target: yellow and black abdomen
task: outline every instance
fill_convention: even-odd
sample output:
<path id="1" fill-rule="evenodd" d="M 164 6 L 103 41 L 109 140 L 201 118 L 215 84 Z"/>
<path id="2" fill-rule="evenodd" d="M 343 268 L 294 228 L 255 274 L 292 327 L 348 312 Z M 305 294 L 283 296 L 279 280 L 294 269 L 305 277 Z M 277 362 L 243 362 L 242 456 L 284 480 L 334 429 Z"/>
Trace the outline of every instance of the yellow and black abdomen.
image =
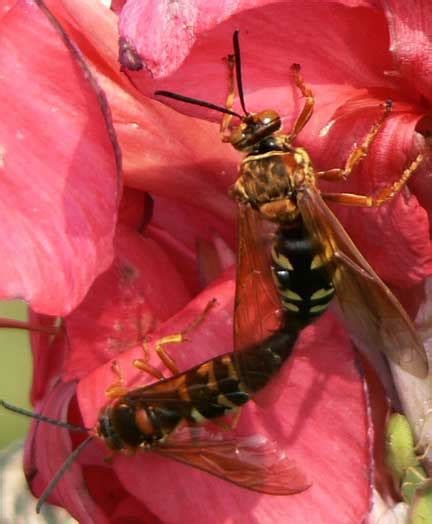
<path id="1" fill-rule="evenodd" d="M 325 312 L 335 293 L 330 270 L 323 254 L 323 249 L 312 240 L 300 220 L 292 225 L 279 227 L 274 240 L 272 250 L 272 272 L 277 285 L 285 315 L 286 328 L 301 329 Z"/>

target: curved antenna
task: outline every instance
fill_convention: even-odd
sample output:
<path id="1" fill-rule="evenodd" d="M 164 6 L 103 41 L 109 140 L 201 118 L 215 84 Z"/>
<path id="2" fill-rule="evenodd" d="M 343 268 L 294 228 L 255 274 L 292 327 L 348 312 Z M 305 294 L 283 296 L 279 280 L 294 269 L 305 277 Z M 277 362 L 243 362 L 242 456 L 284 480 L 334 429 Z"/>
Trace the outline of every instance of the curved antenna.
<path id="1" fill-rule="evenodd" d="M 46 423 L 67 429 L 73 431 L 88 433 L 91 430 L 82 426 L 76 425 L 71 424 L 47 417 L 43 415 L 21 408 L 15 406 L 6 402 L 6 401 L 0 399 L 0 406 L 1 406 L 8 410 Z"/>
<path id="2" fill-rule="evenodd" d="M 40 513 L 41 509 L 56 486 L 72 463 L 75 461 L 82 451 L 95 437 L 90 435 L 70 454 L 62 465 L 57 472 L 43 492 L 37 503 L 36 508 L 36 513 Z"/>
<path id="3" fill-rule="evenodd" d="M 241 105 L 241 106 L 246 116 L 249 114 L 245 106 L 243 86 L 242 78 L 241 57 L 239 37 L 239 30 L 235 30 L 233 36 L 233 43 L 235 62 L 237 88 Z"/>
<path id="4" fill-rule="evenodd" d="M 244 118 L 241 115 L 233 111 L 218 105 L 198 99 L 193 98 L 182 95 L 168 91 L 158 90 L 154 94 L 159 96 L 163 96 L 169 98 L 181 101 L 187 103 L 204 107 L 237 117 L 240 119 Z"/>

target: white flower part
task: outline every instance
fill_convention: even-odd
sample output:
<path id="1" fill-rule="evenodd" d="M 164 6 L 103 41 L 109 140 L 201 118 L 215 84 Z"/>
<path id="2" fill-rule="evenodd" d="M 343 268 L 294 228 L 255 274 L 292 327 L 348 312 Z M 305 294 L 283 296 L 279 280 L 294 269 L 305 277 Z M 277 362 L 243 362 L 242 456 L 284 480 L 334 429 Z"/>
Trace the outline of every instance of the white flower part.
<path id="1" fill-rule="evenodd" d="M 111 8 L 111 2 L 112 4 L 111 0 L 99 0 L 100 4 L 101 2 L 105 7 L 110 8 Z"/>
<path id="2" fill-rule="evenodd" d="M 368 524 L 409 524 L 409 506 L 403 502 L 389 504 L 384 501 L 379 492 L 374 489 L 373 491 L 372 504 L 372 509 L 369 515 Z"/>
<path id="3" fill-rule="evenodd" d="M 26 480 L 23 473 L 23 442 L 18 442 L 1 451 L 0 454 L 0 506 L 1 510 L 0 519 L 0 524 L 77 524 L 77 521 L 68 515 L 66 511 L 60 508 L 52 506 L 46 503 L 38 515 L 35 510 L 36 504 L 36 500 L 30 492 L 28 488 Z"/>
<path id="4" fill-rule="evenodd" d="M 394 381 L 402 406 L 403 411 L 409 422 L 412 430 L 415 436 L 415 440 L 419 448 L 419 455 L 425 451 L 430 458 L 432 455 L 431 447 L 432 439 L 432 384 L 430 372 L 426 378 L 420 379 L 409 374 L 399 367 L 390 362 Z M 429 366 L 431 366 L 432 346 L 432 278 L 430 277 L 425 280 L 424 288 L 425 298 L 420 307 L 415 320 L 415 325 L 426 350 L 429 360 Z"/>

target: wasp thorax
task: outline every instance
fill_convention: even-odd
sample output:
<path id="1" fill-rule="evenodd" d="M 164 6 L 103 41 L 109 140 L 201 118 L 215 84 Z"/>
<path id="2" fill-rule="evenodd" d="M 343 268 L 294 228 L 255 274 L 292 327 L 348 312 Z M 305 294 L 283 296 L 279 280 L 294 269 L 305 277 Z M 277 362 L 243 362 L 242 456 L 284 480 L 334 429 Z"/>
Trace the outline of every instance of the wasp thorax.
<path id="1" fill-rule="evenodd" d="M 97 432 L 109 448 L 117 451 L 132 448 L 136 448 L 144 443 L 151 443 L 160 438 L 151 422 L 150 417 L 144 409 L 136 409 L 136 406 L 132 405 L 127 402 L 119 402 L 113 406 L 109 407 L 102 411 L 99 417 Z"/>
<path id="2" fill-rule="evenodd" d="M 230 137 L 230 141 L 233 146 L 240 151 L 247 152 L 253 150 L 256 145 L 261 141 L 276 132 L 281 128 L 281 119 L 278 113 L 273 110 L 265 110 L 258 113 L 253 113 L 246 115 L 243 119 L 241 124 L 233 130 Z"/>

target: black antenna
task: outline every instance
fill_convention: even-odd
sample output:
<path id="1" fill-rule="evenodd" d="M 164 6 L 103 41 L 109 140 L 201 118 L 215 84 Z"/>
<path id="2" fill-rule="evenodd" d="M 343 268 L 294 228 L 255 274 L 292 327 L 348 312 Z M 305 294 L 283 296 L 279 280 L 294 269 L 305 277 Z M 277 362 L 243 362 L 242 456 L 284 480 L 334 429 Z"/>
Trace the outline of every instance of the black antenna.
<path id="1" fill-rule="evenodd" d="M 72 463 L 74 462 L 82 451 L 95 437 L 94 435 L 89 435 L 67 458 L 48 485 L 45 489 L 37 503 L 35 512 L 40 513 L 41 509 L 56 486 Z M 21 408 L 15 406 L 5 401 L 0 399 L 0 405 L 6 409 L 13 412 L 56 426 L 73 431 L 89 433 L 90 429 L 80 426 L 67 423 Z"/>
<path id="2" fill-rule="evenodd" d="M 189 97 L 168 91 L 160 90 L 153 93 L 156 95 L 174 99 L 191 104 L 200 106 L 204 107 L 237 117 L 240 119 L 244 118 L 241 115 L 233 111 L 218 105 L 212 103 L 197 99 Z"/>
<path id="3" fill-rule="evenodd" d="M 71 424 L 47 417 L 43 415 L 21 408 L 15 406 L 10 404 L 3 400 L 0 400 L 0 406 L 1 406 L 10 411 L 47 423 L 73 431 L 88 433 L 91 430 L 82 426 L 76 425 Z"/>
<path id="4" fill-rule="evenodd" d="M 36 508 L 36 513 L 40 513 L 42 507 L 45 503 L 58 483 L 61 479 L 66 471 L 70 466 L 76 459 L 82 451 L 95 437 L 90 435 L 70 454 L 49 483 L 42 494 L 37 503 Z"/>
<path id="5" fill-rule="evenodd" d="M 239 35 L 239 30 L 236 30 L 233 35 L 233 42 L 235 62 L 236 73 L 237 87 L 239 97 L 241 105 L 245 115 L 249 114 L 245 106 L 243 86 L 242 79 L 241 56 L 240 48 Z"/>

